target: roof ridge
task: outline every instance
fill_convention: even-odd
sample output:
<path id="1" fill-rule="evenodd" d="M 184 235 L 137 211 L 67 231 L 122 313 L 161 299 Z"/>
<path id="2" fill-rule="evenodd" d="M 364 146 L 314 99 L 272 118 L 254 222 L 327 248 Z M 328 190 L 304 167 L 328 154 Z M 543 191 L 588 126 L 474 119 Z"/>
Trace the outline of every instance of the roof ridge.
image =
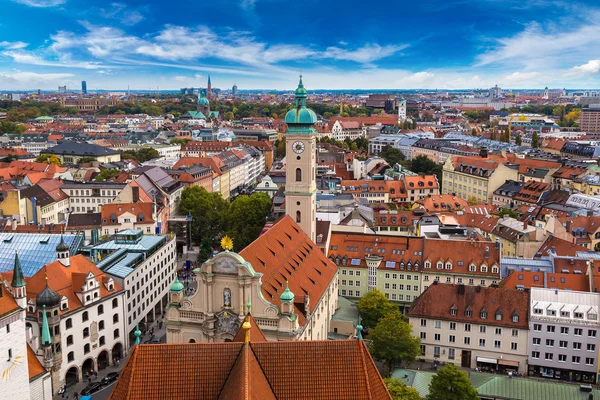
<path id="1" fill-rule="evenodd" d="M 261 372 L 269 386 L 269 387 L 275 398 L 277 398 L 277 396 L 273 387 L 261 363 L 259 358 L 254 351 L 253 347 L 252 346 L 252 341 L 247 344 L 252 353 L 252 354 L 260 368 Z M 287 343 L 285 342 L 277 342 L 280 343 Z M 269 343 L 267 342 L 261 342 L 264 343 Z"/>
<path id="2" fill-rule="evenodd" d="M 233 362 L 225 380 L 224 379 L 223 385 L 219 394 L 218 399 L 222 395 L 225 390 L 226 385 L 229 380 L 234 369 L 237 364 L 239 359 L 242 355 L 243 349 L 244 351 L 245 344 L 243 344 L 240 348 L 240 349 L 237 356 L 236 357 L 235 362 Z M 214 345 L 214 342 L 209 343 Z M 207 343 L 209 342 L 204 342 Z"/>
<path id="3" fill-rule="evenodd" d="M 130 373 L 134 370 L 137 363 L 137 358 L 139 350 L 139 345 L 135 345 L 133 350 L 130 356 L 128 363 L 131 362 L 131 366 Z M 126 398 L 129 398 L 129 394 L 132 392 L 133 382 L 133 376 L 130 376 Z"/>
<path id="4" fill-rule="evenodd" d="M 370 399 L 371 397 L 372 399 L 371 387 L 367 370 L 366 359 L 364 350 L 364 342 L 362 347 L 360 343 L 357 343 L 359 350 L 362 354 L 361 360 L 362 362 L 361 363 L 363 367 L 364 377 L 366 383 L 367 391 Z M 355 340 L 358 342 L 363 342 L 362 340 L 358 339 Z M 354 339 L 349 339 L 352 340 Z"/>

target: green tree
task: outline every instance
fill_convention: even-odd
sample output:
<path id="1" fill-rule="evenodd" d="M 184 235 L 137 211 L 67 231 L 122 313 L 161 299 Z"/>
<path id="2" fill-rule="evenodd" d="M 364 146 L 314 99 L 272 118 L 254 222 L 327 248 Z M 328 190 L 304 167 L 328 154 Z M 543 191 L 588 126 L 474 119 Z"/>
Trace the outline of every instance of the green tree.
<path id="1" fill-rule="evenodd" d="M 285 157 L 286 153 L 286 139 L 284 136 L 282 139 L 278 139 L 275 144 L 276 148 L 276 154 L 278 158 L 282 158 Z"/>
<path id="2" fill-rule="evenodd" d="M 187 215 L 191 213 L 193 218 L 192 227 L 192 240 L 197 243 L 201 243 L 202 239 L 206 237 L 213 241 L 219 235 L 225 232 L 225 217 L 229 209 L 229 205 L 228 201 L 222 198 L 220 193 L 214 192 L 209 193 L 203 187 L 192 187 L 184 189 L 181 198 L 179 207 L 181 215 Z"/>
<path id="3" fill-rule="evenodd" d="M 522 144 L 522 140 L 520 132 L 519 132 L 515 138 L 515 144 L 519 146 Z"/>
<path id="4" fill-rule="evenodd" d="M 381 151 L 380 155 L 392 168 L 396 164 L 401 164 L 405 159 L 405 155 L 398 149 L 389 146 L 385 146 Z"/>
<path id="5" fill-rule="evenodd" d="M 473 196 L 469 198 L 467 202 L 469 204 L 467 205 L 473 206 L 479 203 L 478 199 L 474 196 Z"/>
<path id="6" fill-rule="evenodd" d="M 90 163 L 95 161 L 97 160 L 93 157 L 85 156 L 87 157 L 83 157 L 78 160 L 78 164 L 86 163 Z"/>
<path id="7" fill-rule="evenodd" d="M 212 257 L 213 249 L 213 239 L 212 239 L 208 237 L 204 237 L 200 243 L 198 257 L 197 255 L 197 260 L 201 263 L 203 263 Z"/>
<path id="8" fill-rule="evenodd" d="M 441 167 L 432 160 L 427 157 L 428 156 L 423 155 L 419 155 L 412 159 L 410 166 L 410 171 L 417 173 L 433 173 Z"/>
<path id="9" fill-rule="evenodd" d="M 534 132 L 532 138 L 531 147 L 534 148 L 539 148 L 539 136 L 537 132 Z"/>
<path id="10" fill-rule="evenodd" d="M 357 308 L 361 317 L 363 326 L 370 328 L 374 328 L 380 320 L 383 317 L 393 312 L 398 310 L 398 307 L 388 300 L 382 292 L 375 288 L 361 297 L 357 305 Z"/>
<path id="11" fill-rule="evenodd" d="M 268 195 L 264 193 L 255 193 L 250 196 L 244 195 L 239 196 L 232 202 L 226 215 L 227 233 L 233 240 L 235 251 L 239 251 L 247 246 L 259 236 L 265 224 L 267 217 L 270 213 L 272 204 Z"/>
<path id="12" fill-rule="evenodd" d="M 477 136 L 477 132 L 476 128 L 472 128 L 472 136 Z"/>
<path id="13" fill-rule="evenodd" d="M 104 182 L 111 179 L 111 178 L 115 176 L 119 173 L 119 169 L 102 169 L 98 174 L 95 179 L 95 181 L 100 182 Z"/>
<path id="14" fill-rule="evenodd" d="M 477 400 L 479 399 L 477 390 L 472 385 L 465 372 L 460 370 L 452 364 L 448 364 L 442 368 L 433 376 L 429 386 L 429 393 L 425 400 Z"/>
<path id="15" fill-rule="evenodd" d="M 35 161 L 36 162 L 51 164 L 59 166 L 61 165 L 61 161 L 60 160 L 56 155 L 48 154 L 42 154 L 36 158 Z"/>
<path id="16" fill-rule="evenodd" d="M 0 134 L 6 134 L 4 133 L 15 134 L 19 134 L 25 131 L 26 127 L 22 125 L 18 124 L 15 123 L 8 120 L 2 120 L 4 121 L 0 121 Z"/>
<path id="17" fill-rule="evenodd" d="M 385 378 L 384 381 L 391 396 L 393 400 L 423 400 L 416 389 L 411 387 L 407 386 L 404 382 L 397 378 Z"/>
<path id="18" fill-rule="evenodd" d="M 394 311 L 382 317 L 379 321 L 375 328 L 370 331 L 369 336 L 371 342 L 369 349 L 373 357 L 386 362 L 390 375 L 393 370 L 394 366 L 404 362 L 409 366 L 415 360 L 420 351 L 420 339 L 413 336 L 411 326 L 399 311 Z"/>
<path id="19" fill-rule="evenodd" d="M 509 208 L 503 207 L 502 207 L 498 210 L 497 215 L 501 217 L 506 216 L 513 218 L 518 218 L 518 214 L 513 210 Z"/>
<path id="20" fill-rule="evenodd" d="M 233 112 L 231 111 L 229 111 L 225 113 L 225 119 L 229 121 L 233 120 L 235 117 Z"/>
<path id="21" fill-rule="evenodd" d="M 139 162 L 145 162 L 153 159 L 160 158 L 160 155 L 156 149 L 149 147 L 143 147 L 136 152 L 136 157 Z"/>
<path id="22" fill-rule="evenodd" d="M 184 146 L 189 142 L 192 140 L 188 138 L 174 138 L 170 140 L 170 144 L 175 145 L 179 145 Z"/>
<path id="23" fill-rule="evenodd" d="M 510 143 L 510 139 L 511 137 L 510 132 L 507 128 L 504 132 L 503 139 L 504 142 L 509 143 Z"/>

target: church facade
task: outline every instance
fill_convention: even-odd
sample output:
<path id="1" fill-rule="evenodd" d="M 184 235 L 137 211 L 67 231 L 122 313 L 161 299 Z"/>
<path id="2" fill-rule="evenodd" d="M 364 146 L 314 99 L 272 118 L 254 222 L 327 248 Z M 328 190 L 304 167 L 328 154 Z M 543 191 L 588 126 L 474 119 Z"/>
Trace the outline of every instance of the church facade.
<path id="1" fill-rule="evenodd" d="M 306 108 L 306 92 L 301 79 L 295 93 L 297 106 L 289 111 L 285 120 L 288 125 L 287 142 L 286 216 L 238 254 L 226 249 L 194 271 L 198 290 L 190 296 L 184 296 L 184 286 L 177 280 L 171 287 L 170 300 L 165 320 L 167 331 L 167 343 L 206 342 L 222 342 L 232 340 L 249 309 L 268 341 L 310 340 L 325 340 L 329 332 L 331 318 L 338 306 L 337 268 L 315 244 L 316 228 L 316 203 L 315 112 Z"/>

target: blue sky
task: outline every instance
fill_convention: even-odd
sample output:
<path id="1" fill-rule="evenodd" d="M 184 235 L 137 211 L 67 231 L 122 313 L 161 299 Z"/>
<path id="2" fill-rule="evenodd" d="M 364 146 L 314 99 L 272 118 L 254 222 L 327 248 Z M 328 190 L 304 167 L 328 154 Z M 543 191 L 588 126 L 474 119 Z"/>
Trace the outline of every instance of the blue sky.
<path id="1" fill-rule="evenodd" d="M 600 1 L 583 2 L 540 0 L 446 0 L 392 1 L 384 2 L 317 0 L 229 0 L 195 1 L 119 0 L 115 2 L 92 0 L 2 0 L 0 19 L 0 89 L 55 89 L 61 83 L 77 89 L 82 79 L 88 81 L 88 88 L 123 89 L 129 85 L 133 89 L 175 89 L 187 86 L 204 86 L 209 73 L 214 87 L 229 88 L 236 82 L 240 89 L 290 89 L 296 85 L 298 73 L 303 73 L 308 89 L 379 88 L 481 88 L 497 84 L 507 88 L 600 88 Z"/>

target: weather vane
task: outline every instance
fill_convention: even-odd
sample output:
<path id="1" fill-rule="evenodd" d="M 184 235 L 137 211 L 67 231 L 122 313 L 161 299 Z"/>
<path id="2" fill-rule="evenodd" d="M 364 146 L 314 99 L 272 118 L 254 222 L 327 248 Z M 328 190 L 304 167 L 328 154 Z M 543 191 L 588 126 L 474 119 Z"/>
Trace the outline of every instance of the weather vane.
<path id="1" fill-rule="evenodd" d="M 232 250 L 233 248 L 233 243 L 232 239 L 228 236 L 227 235 L 221 239 L 221 246 L 223 250 L 228 251 Z"/>

